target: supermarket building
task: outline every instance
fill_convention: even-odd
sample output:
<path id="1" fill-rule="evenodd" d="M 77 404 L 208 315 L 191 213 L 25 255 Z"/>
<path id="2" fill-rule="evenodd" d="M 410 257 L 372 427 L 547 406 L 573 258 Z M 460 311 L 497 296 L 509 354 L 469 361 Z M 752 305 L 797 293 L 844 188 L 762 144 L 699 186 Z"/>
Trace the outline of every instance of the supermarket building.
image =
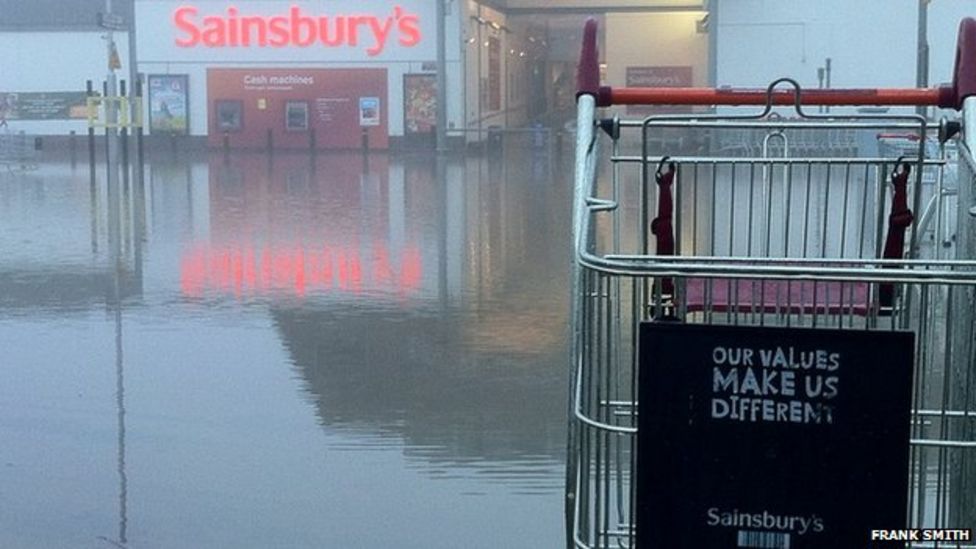
<path id="1" fill-rule="evenodd" d="M 118 76 L 130 81 L 138 74 L 145 86 L 144 116 L 149 135 L 194 136 L 212 146 L 357 149 L 365 136 L 373 148 L 434 144 L 441 98 L 444 134 L 454 142 L 483 140 L 485 128 L 520 128 L 539 122 L 557 127 L 571 118 L 580 32 L 585 17 L 598 17 L 603 80 L 612 85 L 757 86 L 779 76 L 793 76 L 805 86 L 816 87 L 827 59 L 832 59 L 834 87 L 911 86 L 916 84 L 918 10 L 914 0 L 865 0 L 854 6 L 842 0 L 772 2 L 766 0 L 403 0 L 393 3 L 374 0 L 115 0 L 113 10 L 121 15 L 127 30 L 114 33 L 121 65 Z M 106 1 L 0 0 L 0 47 L 8 54 L 0 80 L 0 94 L 10 128 L 38 135 L 84 134 L 88 127 L 78 97 L 89 79 L 99 91 L 106 74 L 106 30 L 95 23 Z M 929 85 L 948 80 L 956 25 L 968 8 L 965 0 L 941 0 L 929 4 Z"/>

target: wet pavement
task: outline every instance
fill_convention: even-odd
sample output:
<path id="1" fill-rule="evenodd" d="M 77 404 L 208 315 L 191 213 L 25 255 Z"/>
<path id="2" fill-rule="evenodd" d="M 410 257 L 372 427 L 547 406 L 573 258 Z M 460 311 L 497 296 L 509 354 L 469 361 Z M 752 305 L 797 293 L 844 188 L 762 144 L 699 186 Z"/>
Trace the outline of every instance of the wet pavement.
<path id="1" fill-rule="evenodd" d="M 264 547 L 558 547 L 564 544 L 563 510 L 570 248 L 571 158 L 511 142 L 501 156 L 372 155 L 366 163 L 360 154 L 298 155 L 163 155 L 146 166 L 144 189 L 133 180 L 123 191 L 117 237 L 102 168 L 93 190 L 85 163 L 45 162 L 32 172 L 0 175 L 0 544 L 4 547 Z"/>

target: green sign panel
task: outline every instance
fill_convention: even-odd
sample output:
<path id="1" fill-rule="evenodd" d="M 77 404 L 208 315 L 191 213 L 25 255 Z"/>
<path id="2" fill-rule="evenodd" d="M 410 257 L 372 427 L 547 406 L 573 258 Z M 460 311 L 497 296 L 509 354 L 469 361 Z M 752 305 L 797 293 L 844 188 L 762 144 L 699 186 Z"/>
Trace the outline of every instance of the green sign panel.
<path id="1" fill-rule="evenodd" d="M 85 119 L 87 115 L 85 92 L 0 92 L 0 119 L 9 120 L 50 120 Z"/>

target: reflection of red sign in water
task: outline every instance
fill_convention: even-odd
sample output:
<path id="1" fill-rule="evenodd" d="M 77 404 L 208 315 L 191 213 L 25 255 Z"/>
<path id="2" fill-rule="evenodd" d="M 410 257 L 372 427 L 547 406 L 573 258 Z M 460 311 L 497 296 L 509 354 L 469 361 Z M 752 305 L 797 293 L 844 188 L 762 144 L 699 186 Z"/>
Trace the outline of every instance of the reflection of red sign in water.
<path id="1" fill-rule="evenodd" d="M 310 292 L 357 294 L 368 292 L 372 294 L 383 293 L 404 297 L 415 294 L 420 288 L 423 268 L 420 251 L 415 247 L 406 247 L 397 259 L 393 259 L 386 243 L 375 243 L 370 257 L 364 258 L 358 245 L 330 246 L 309 250 L 297 245 L 292 247 L 266 247 L 259 249 L 246 245 L 217 248 L 198 246 L 186 252 L 181 261 L 181 287 L 183 294 L 189 297 L 198 297 L 209 291 L 234 295 L 238 297 L 282 292 L 302 296 Z"/>
<path id="2" fill-rule="evenodd" d="M 425 283 L 423 259 L 432 246 L 425 239 L 421 220 L 427 219 L 426 210 L 416 210 L 417 205 L 429 205 L 433 199 L 426 191 L 433 186 L 411 181 L 406 170 L 404 181 L 390 184 L 388 160 L 383 155 L 371 157 L 365 167 L 360 153 L 319 155 L 312 167 L 305 155 L 284 155 L 268 166 L 263 155 L 241 155 L 226 163 L 219 154 L 209 157 L 209 235 L 182 250 L 179 268 L 182 293 L 189 297 L 212 295 L 245 298 L 256 296 L 330 296 L 353 297 L 363 294 L 391 300 L 419 297 Z M 409 199 L 403 191 L 412 188 Z"/>

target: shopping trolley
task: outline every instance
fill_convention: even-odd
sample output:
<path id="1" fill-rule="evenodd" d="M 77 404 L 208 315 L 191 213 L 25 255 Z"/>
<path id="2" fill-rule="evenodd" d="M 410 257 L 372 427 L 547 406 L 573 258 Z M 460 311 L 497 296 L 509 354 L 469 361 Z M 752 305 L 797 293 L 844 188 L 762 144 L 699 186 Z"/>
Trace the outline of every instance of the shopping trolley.
<path id="1" fill-rule="evenodd" d="M 792 79 L 780 79 L 763 90 L 676 88 L 614 88 L 600 87 L 595 22 L 586 24 L 579 70 L 574 218 L 573 344 L 566 501 L 568 546 L 580 548 L 634 547 L 652 537 L 638 518 L 648 487 L 641 477 L 665 480 L 668 473 L 649 475 L 641 453 L 675 451 L 641 435 L 642 411 L 657 408 L 640 398 L 647 349 L 642 348 L 643 326 L 656 325 L 771 330 L 797 328 L 834 337 L 912 332 L 904 437 L 906 496 L 900 528 L 976 528 L 976 160 L 976 20 L 966 19 L 961 26 L 954 84 L 937 89 L 804 90 Z M 925 178 L 941 178 L 949 166 L 957 176 L 956 239 L 951 249 L 937 252 L 919 243 L 919 214 L 925 204 Z M 723 106 L 713 114 L 659 114 L 637 120 L 620 118 L 611 107 L 638 104 Z M 918 113 L 862 114 L 855 106 L 939 106 L 963 112 L 961 122 L 944 121 L 935 129 Z M 791 547 L 803 545 L 782 536 L 744 532 L 724 547 Z M 666 150 L 653 136 L 664 128 L 684 131 L 690 137 Z M 895 151 L 879 146 L 879 135 L 896 135 L 911 145 Z M 930 542 L 908 543 L 915 547 L 976 547 L 976 542 Z M 832 105 L 830 115 L 807 113 L 807 105 Z M 955 150 L 955 158 L 929 149 L 933 130 L 937 130 L 935 151 Z"/>

